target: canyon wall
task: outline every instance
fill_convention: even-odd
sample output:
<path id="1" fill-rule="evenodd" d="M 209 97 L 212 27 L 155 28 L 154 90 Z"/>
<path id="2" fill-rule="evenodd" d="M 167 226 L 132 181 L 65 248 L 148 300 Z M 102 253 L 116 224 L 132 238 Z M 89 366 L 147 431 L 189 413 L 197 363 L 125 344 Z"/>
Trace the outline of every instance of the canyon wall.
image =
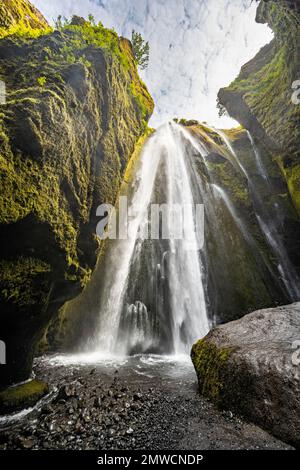
<path id="1" fill-rule="evenodd" d="M 75 16 L 70 24 L 53 31 L 39 12 L 28 1 L 20 0 L 12 2 L 2 2 L 6 20 L 1 19 L 0 62 L 0 79 L 6 84 L 6 102 L 1 104 L 0 155 L 1 181 L 0 210 L 1 238 L 0 259 L 0 281 L 1 339 L 5 341 L 7 349 L 7 365 L 1 369 L 0 387 L 26 379 L 30 373 L 35 348 L 50 320 L 65 302 L 77 296 L 88 282 L 97 260 L 99 245 L 95 234 L 97 222 L 96 209 L 101 203 L 114 203 L 128 163 L 139 139 L 145 133 L 153 108 L 153 100 L 139 77 L 130 42 L 100 24 L 96 26 Z"/>
<path id="2" fill-rule="evenodd" d="M 300 6 L 298 1 L 272 0 L 259 2 L 256 21 L 268 24 L 274 32 L 274 39 L 243 67 L 237 79 L 228 87 L 220 90 L 218 98 L 221 112 L 226 111 L 251 133 L 254 146 L 261 157 L 261 172 L 253 172 L 254 160 L 248 157 L 244 162 L 253 188 L 257 188 L 256 201 L 260 197 L 266 212 L 272 213 L 281 222 L 277 227 L 279 236 L 286 251 L 285 259 L 289 259 L 294 269 L 295 286 L 299 288 L 300 255 L 300 155 L 299 151 L 300 135 L 300 104 L 299 100 L 300 70 Z M 291 305 L 256 311 L 240 319 L 214 328 L 208 335 L 193 346 L 192 357 L 199 383 L 200 392 L 223 408 L 234 410 L 294 446 L 299 447 L 299 363 L 292 358 L 299 332 L 299 302 Z M 243 146 L 229 135 L 237 131 L 227 133 L 239 159 L 245 152 L 240 152 Z M 274 297 L 269 306 L 276 305 Z M 293 300 L 300 300 L 296 293 Z M 262 174 L 267 178 L 262 181 Z"/>
<path id="3" fill-rule="evenodd" d="M 257 11 L 256 22 L 267 23 L 274 32 L 274 39 L 260 51 L 250 62 L 243 66 L 238 77 L 229 87 L 221 89 L 218 96 L 221 112 L 225 110 L 234 118 L 250 131 L 263 156 L 265 166 L 268 168 L 276 191 L 281 194 L 283 199 L 292 201 L 296 214 L 287 213 L 283 231 L 290 256 L 299 271 L 300 267 L 300 251 L 299 228 L 300 206 L 300 155 L 299 151 L 300 133 L 300 102 L 299 97 L 300 81 L 300 7 L 298 1 L 271 1 L 260 1 Z M 284 179 L 285 186 L 281 185 Z"/>

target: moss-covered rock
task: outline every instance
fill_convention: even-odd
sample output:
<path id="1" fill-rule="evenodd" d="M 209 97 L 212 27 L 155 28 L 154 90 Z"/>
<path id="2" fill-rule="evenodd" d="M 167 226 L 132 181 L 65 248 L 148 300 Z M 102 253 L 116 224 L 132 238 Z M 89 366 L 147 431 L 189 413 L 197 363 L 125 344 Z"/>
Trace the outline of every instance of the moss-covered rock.
<path id="1" fill-rule="evenodd" d="M 267 23 L 274 30 L 274 39 L 259 52 L 250 62 L 243 66 L 237 79 L 228 87 L 220 90 L 218 97 L 221 110 L 226 109 L 228 113 L 243 125 L 250 133 L 260 156 L 266 174 L 263 178 L 251 168 L 250 159 L 242 161 L 251 175 L 253 186 L 259 194 L 259 198 L 266 213 L 273 214 L 277 224 L 277 232 L 286 252 L 286 256 L 295 273 L 292 277 L 300 276 L 300 241 L 299 237 L 300 225 L 299 145 L 300 139 L 300 106 L 295 103 L 292 97 L 294 91 L 292 85 L 300 76 L 300 13 L 299 2 L 282 0 L 274 1 L 260 0 L 258 7 L 256 20 L 261 23 Z M 296 300 L 298 296 L 292 295 L 287 300 Z"/>
<path id="2" fill-rule="evenodd" d="M 98 317 L 100 306 L 99 304 L 100 298 L 99 292 L 103 283 L 102 279 L 108 266 L 104 266 L 103 258 L 107 250 L 108 239 L 102 243 L 99 253 L 97 265 L 89 282 L 81 293 L 76 298 L 69 301 L 54 315 L 45 331 L 39 346 L 39 352 L 58 350 L 77 350 L 79 346 L 85 347 L 82 341 L 92 336 L 99 321 Z M 134 175 L 137 169 L 140 154 L 144 145 L 153 132 L 153 129 L 147 128 L 145 132 L 139 139 L 136 144 L 134 151 L 128 163 L 118 195 L 127 195 Z"/>
<path id="3" fill-rule="evenodd" d="M 22 35 L 9 31 L 5 39 L 0 40 L 0 79 L 6 83 L 6 103 L 0 106 L 0 153 L 1 183 L 0 206 L 1 244 L 0 254 L 2 270 L 0 280 L 1 336 L 7 347 L 7 364 L 1 372 L 1 386 L 26 379 L 30 372 L 33 350 L 51 319 L 65 302 L 77 296 L 88 282 L 97 260 L 99 245 L 96 235 L 96 208 L 103 203 L 115 203 L 124 174 L 137 142 L 144 133 L 153 109 L 153 101 L 144 84 L 140 81 L 130 42 L 100 24 L 94 25 L 86 21 L 67 24 L 59 30 L 33 38 L 31 34 Z"/>
<path id="4" fill-rule="evenodd" d="M 203 396 L 210 398 L 217 403 L 220 401 L 222 391 L 224 387 L 222 372 L 229 357 L 231 350 L 230 348 L 218 348 L 215 344 L 211 343 L 204 338 L 193 345 L 191 353 L 191 358 L 195 368 L 197 375 L 200 392 Z"/>
<path id="5" fill-rule="evenodd" d="M 36 37 L 51 31 L 50 27 L 46 20 L 40 12 L 27 0 L 1 0 L 0 7 L 0 38 L 13 34 Z"/>
<path id="6" fill-rule="evenodd" d="M 240 414 L 256 424 L 264 428 L 286 442 L 298 447 L 300 446 L 300 407 L 299 368 L 294 347 L 298 340 L 300 324 L 300 303 L 253 312 L 236 321 L 219 326 L 211 331 L 205 338 L 194 345 L 192 349 L 191 355 L 198 379 L 200 393 L 209 398 L 221 408 L 228 409 Z"/>
<path id="7" fill-rule="evenodd" d="M 20 385 L 13 386 L 1 392 L 0 393 L 0 414 L 7 414 L 27 408 L 34 406 L 42 397 L 48 393 L 48 385 L 41 381 L 37 380 L 32 380 Z"/>

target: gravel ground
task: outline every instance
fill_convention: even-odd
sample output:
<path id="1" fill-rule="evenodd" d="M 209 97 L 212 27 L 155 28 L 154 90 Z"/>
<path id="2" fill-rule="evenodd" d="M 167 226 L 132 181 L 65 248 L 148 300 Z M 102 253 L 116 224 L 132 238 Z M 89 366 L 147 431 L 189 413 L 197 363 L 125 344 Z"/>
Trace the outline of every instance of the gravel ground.
<path id="1" fill-rule="evenodd" d="M 229 412 L 221 412 L 210 403 L 198 395 L 195 375 L 192 366 L 188 363 L 164 362 L 159 360 L 145 361 L 141 358 L 133 358 L 122 364 L 96 365 L 61 365 L 59 360 L 44 358 L 37 361 L 35 371 L 37 378 L 48 381 L 53 393 L 41 402 L 39 407 L 26 416 L 6 425 L 2 421 L 0 435 L 0 449 L 81 449 L 106 450 L 113 449 L 174 450 L 237 449 L 292 449 L 283 443 L 256 426 L 245 422 Z"/>

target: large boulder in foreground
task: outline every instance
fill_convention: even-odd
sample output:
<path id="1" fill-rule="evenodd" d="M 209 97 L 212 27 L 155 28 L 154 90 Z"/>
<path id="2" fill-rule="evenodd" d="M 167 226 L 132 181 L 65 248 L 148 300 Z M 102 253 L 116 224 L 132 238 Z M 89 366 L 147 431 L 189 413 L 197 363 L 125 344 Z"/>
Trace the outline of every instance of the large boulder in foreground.
<path id="1" fill-rule="evenodd" d="M 191 357 L 196 370 L 199 384 L 200 392 L 211 399 L 221 407 L 232 410 L 241 414 L 248 419 L 266 429 L 279 438 L 300 448 L 300 302 L 286 306 L 256 311 L 238 320 L 219 326 L 211 331 L 205 338 L 197 342 L 192 348 Z"/>

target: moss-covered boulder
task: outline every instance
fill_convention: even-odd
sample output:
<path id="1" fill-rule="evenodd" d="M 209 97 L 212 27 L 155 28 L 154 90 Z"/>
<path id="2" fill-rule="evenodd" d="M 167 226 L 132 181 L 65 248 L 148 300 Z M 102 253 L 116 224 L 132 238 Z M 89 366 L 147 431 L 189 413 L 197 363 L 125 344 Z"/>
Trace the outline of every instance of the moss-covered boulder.
<path id="1" fill-rule="evenodd" d="M 300 77 L 300 8 L 298 0 L 261 0 L 258 7 L 256 20 L 261 23 L 266 23 L 273 29 L 275 36 L 271 43 L 265 46 L 250 62 L 243 66 L 237 79 L 228 87 L 220 90 L 218 97 L 221 107 L 226 109 L 228 113 L 250 131 L 262 149 L 267 149 L 278 166 L 286 181 L 290 195 L 296 209 L 300 216 L 300 172 L 299 168 L 300 116 L 300 106 L 291 98 L 296 91 L 293 85 Z"/>
<path id="2" fill-rule="evenodd" d="M 43 396 L 47 394 L 49 390 L 47 384 L 38 380 L 32 380 L 20 385 L 10 387 L 4 391 L 0 392 L 0 414 L 4 415 L 34 406 Z"/>
<path id="3" fill-rule="evenodd" d="M 0 185 L 1 263 L 0 282 L 1 340 L 6 342 L 8 364 L 1 369 L 0 388 L 25 379 L 29 376 L 35 347 L 52 317 L 64 303 L 78 295 L 87 283 L 96 264 L 99 246 L 96 236 L 96 208 L 103 203 L 114 203 L 130 158 L 140 137 L 144 133 L 153 109 L 153 100 L 139 77 L 130 42 L 99 24 L 93 25 L 87 21 L 81 23 L 77 21 L 52 32 L 35 37 L 7 29 L 8 35 L 0 41 L 0 79 L 6 83 L 6 103 L 0 106 Z M 8 2 L 8 7 L 16 2 Z"/>
<path id="4" fill-rule="evenodd" d="M 297 350 L 299 344 L 300 322 L 300 302 L 296 304 L 253 312 L 236 321 L 219 326 L 211 331 L 206 337 L 195 344 L 192 349 L 191 355 L 198 379 L 200 393 L 209 398 L 221 408 L 233 410 L 272 433 L 284 441 L 300 448 L 300 402 L 299 357 Z"/>

